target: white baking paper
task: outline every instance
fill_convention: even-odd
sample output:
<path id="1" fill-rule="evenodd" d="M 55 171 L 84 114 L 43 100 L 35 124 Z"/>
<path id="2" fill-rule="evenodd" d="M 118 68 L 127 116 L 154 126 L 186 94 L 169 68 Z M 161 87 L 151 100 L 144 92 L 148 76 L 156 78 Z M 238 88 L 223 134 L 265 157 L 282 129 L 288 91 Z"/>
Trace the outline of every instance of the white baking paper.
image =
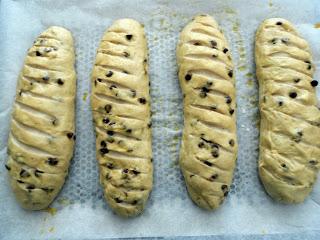
<path id="1" fill-rule="evenodd" d="M 320 22 L 320 6 L 318 0 L 272 0 L 268 1 L 244 0 L 208 0 L 176 1 L 160 0 L 156 1 L 122 0 L 97 1 L 81 0 L 1 0 L 0 5 L 0 181 L 0 239 L 100 239 L 104 238 L 224 235 L 232 236 L 282 234 L 296 234 L 313 233 L 320 237 L 320 184 L 316 184 L 312 193 L 305 203 L 297 205 L 285 205 L 273 202 L 266 194 L 257 176 L 258 140 L 258 131 L 257 84 L 254 73 L 254 64 L 253 51 L 255 31 L 263 19 L 271 17 L 284 17 L 293 22 L 301 33 L 310 43 L 316 65 L 320 70 L 320 29 L 316 29 L 315 24 Z M 145 211 L 141 216 L 131 219 L 124 219 L 113 214 L 105 202 L 98 181 L 98 171 L 95 156 L 94 135 L 92 126 L 89 97 L 90 91 L 90 73 L 99 41 L 105 29 L 116 19 L 126 17 L 135 18 L 145 25 L 150 52 L 150 71 L 153 119 L 154 188 Z M 70 174 L 63 189 L 51 207 L 46 211 L 33 212 L 21 210 L 8 186 L 7 175 L 4 165 L 11 107 L 15 92 L 16 80 L 27 50 L 32 44 L 37 35 L 51 25 L 58 25 L 68 28 L 74 35 L 76 51 L 76 67 L 78 79 L 77 94 L 77 136 L 75 154 L 70 167 Z M 239 151 L 236 171 L 231 191 L 224 205 L 215 212 L 206 212 L 195 206 L 188 197 L 182 177 L 177 164 L 182 125 L 182 98 L 176 73 L 175 48 L 180 30 L 197 13 L 207 13 L 213 15 L 224 30 L 230 44 L 235 65 L 237 91 Z M 319 69 L 314 78 L 320 79 Z"/>

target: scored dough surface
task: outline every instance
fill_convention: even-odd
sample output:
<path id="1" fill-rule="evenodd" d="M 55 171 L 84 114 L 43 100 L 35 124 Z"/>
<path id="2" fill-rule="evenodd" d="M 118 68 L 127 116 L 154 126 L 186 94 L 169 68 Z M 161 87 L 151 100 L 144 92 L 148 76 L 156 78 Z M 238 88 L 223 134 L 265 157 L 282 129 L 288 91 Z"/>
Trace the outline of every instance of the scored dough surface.
<path id="1" fill-rule="evenodd" d="M 24 208 L 32 210 L 37 210 L 45 208 L 50 204 L 63 186 L 73 152 L 75 136 L 74 111 L 75 103 L 76 76 L 74 68 L 75 56 L 72 36 L 69 31 L 61 27 L 52 26 L 45 31 L 34 41 L 34 44 L 28 51 L 23 68 L 19 75 L 15 100 L 12 113 L 11 128 L 8 141 L 8 159 L 6 166 L 9 173 L 11 186 L 17 199 Z"/>
<path id="2" fill-rule="evenodd" d="M 179 70 L 179 79 L 184 98 L 184 126 L 180 156 L 180 164 L 186 183 L 189 194 L 193 201 L 199 206 L 206 209 L 214 209 L 220 206 L 229 191 L 233 176 L 237 153 L 236 118 L 236 98 L 233 65 L 228 44 L 218 25 L 214 19 L 207 15 L 199 15 L 182 30 L 177 49 L 177 59 Z"/>
<path id="3" fill-rule="evenodd" d="M 100 169 L 100 182 L 103 188 L 106 200 L 115 212 L 123 216 L 134 216 L 142 212 L 144 208 L 152 188 L 153 171 L 152 160 L 151 134 L 150 103 L 148 70 L 147 45 L 143 26 L 135 20 L 129 19 L 121 19 L 114 22 L 110 28 L 105 32 L 98 49 L 95 63 L 92 74 L 92 90 L 91 101 L 96 134 L 96 153 Z"/>
<path id="4" fill-rule="evenodd" d="M 269 195 L 276 200 L 287 203 L 298 203 L 303 201 L 311 191 L 319 168 L 320 152 L 320 112 L 316 105 L 317 101 L 315 91 L 317 81 L 313 80 L 314 66 L 312 62 L 312 56 L 307 42 L 298 34 L 293 25 L 289 21 L 279 18 L 272 18 L 264 21 L 260 26 L 256 34 L 256 46 L 255 50 L 256 72 L 259 83 L 259 97 L 261 121 L 260 128 L 260 141 L 259 174 L 265 188 Z"/>

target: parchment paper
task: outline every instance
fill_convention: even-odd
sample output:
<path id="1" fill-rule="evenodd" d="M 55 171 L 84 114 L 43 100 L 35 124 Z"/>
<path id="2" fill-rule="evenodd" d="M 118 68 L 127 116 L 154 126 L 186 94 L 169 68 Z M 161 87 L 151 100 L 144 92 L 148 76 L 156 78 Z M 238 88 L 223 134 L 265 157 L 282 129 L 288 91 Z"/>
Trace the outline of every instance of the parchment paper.
<path id="1" fill-rule="evenodd" d="M 239 237 L 247 235 L 256 236 L 278 236 L 277 239 L 294 234 L 303 238 L 311 235 L 320 237 L 320 183 L 316 184 L 312 193 L 305 203 L 297 205 L 285 205 L 273 202 L 266 194 L 257 176 L 258 136 L 257 82 L 255 78 L 253 52 L 255 30 L 264 18 L 275 17 L 283 17 L 292 21 L 311 45 L 315 63 L 320 70 L 320 29 L 316 29 L 315 24 L 320 21 L 320 9 L 318 0 L 277 0 L 267 1 L 245 0 L 185 1 L 111 0 L 107 1 L 69 0 L 2 0 L 0 14 L 0 189 L 0 239 L 46 239 L 50 238 L 77 239 L 92 239 L 134 237 L 151 237 L 222 235 Z M 90 74 L 97 47 L 103 32 L 113 20 L 125 17 L 134 18 L 145 24 L 150 52 L 150 70 L 153 119 L 154 188 L 145 212 L 139 217 L 132 219 L 123 219 L 113 214 L 105 202 L 98 181 L 98 171 L 95 157 L 94 136 L 89 98 L 90 90 Z M 37 35 L 51 25 L 58 25 L 68 28 L 74 35 L 77 55 L 76 66 L 78 79 L 77 92 L 77 136 L 75 154 L 70 167 L 70 174 L 62 191 L 49 209 L 45 211 L 33 212 L 22 210 L 15 200 L 7 181 L 7 174 L 4 166 L 11 107 L 14 97 L 17 77 L 22 65 L 27 50 Z M 180 30 L 197 13 L 208 13 L 215 17 L 224 30 L 231 47 L 236 69 L 238 115 L 237 119 L 239 143 L 239 150 L 237 166 L 231 191 L 224 205 L 215 212 L 206 212 L 195 206 L 188 197 L 177 162 L 182 128 L 182 98 L 176 73 L 175 48 Z M 314 79 L 320 79 L 320 73 L 318 69 Z"/>

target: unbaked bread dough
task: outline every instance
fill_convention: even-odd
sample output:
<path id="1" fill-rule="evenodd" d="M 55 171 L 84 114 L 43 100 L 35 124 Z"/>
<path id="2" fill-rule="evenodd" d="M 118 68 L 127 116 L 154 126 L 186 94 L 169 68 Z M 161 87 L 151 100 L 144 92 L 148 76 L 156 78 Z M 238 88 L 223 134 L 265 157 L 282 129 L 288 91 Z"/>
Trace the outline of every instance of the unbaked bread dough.
<path id="1" fill-rule="evenodd" d="M 103 188 L 105 197 L 112 209 L 120 215 L 129 217 L 141 213 L 145 206 L 152 187 L 153 172 L 152 159 L 150 105 L 149 83 L 148 72 L 147 44 L 143 26 L 135 20 L 129 19 L 121 19 L 114 22 L 110 28 L 105 32 L 97 52 L 96 59 L 92 74 L 92 92 L 91 99 L 96 135 L 96 152 L 100 170 L 100 182 Z"/>
<path id="2" fill-rule="evenodd" d="M 24 208 L 32 210 L 37 210 L 45 208 L 50 204 L 63 186 L 73 152 L 75 136 L 74 111 L 75 103 L 76 76 L 74 66 L 75 59 L 72 34 L 62 27 L 53 26 L 44 31 L 35 41 L 33 46 L 29 49 L 21 72 L 19 76 L 15 100 L 13 107 L 11 126 L 8 142 L 8 159 L 6 166 L 9 173 L 11 185 L 17 199 Z"/>
<path id="3" fill-rule="evenodd" d="M 177 59 L 179 70 L 179 79 L 184 98 L 184 126 L 180 156 L 180 164 L 186 183 L 189 194 L 194 202 L 199 206 L 205 209 L 214 209 L 220 206 L 229 191 L 233 176 L 237 153 L 236 118 L 236 103 L 235 82 L 233 65 L 228 44 L 216 21 L 208 15 L 198 15 L 182 30 L 177 49 Z"/>
<path id="4" fill-rule="evenodd" d="M 260 131 L 260 146 L 259 169 L 260 177 L 266 190 L 270 196 L 276 200 L 287 203 L 298 203 L 303 201 L 309 194 L 315 181 L 319 167 L 320 155 L 320 110 L 316 107 L 317 101 L 315 91 L 318 82 L 313 79 L 314 67 L 310 50 L 307 42 L 298 34 L 293 25 L 289 21 L 279 18 L 272 18 L 264 21 L 260 26 L 256 34 L 256 73 L 259 81 L 260 109 L 261 120 Z"/>

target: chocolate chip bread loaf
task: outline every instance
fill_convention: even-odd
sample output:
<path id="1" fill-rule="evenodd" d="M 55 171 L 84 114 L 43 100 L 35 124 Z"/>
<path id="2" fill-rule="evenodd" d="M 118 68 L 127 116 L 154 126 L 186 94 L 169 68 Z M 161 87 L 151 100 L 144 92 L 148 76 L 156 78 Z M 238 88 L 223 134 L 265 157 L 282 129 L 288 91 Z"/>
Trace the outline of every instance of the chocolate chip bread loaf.
<path id="1" fill-rule="evenodd" d="M 193 201 L 199 206 L 206 209 L 214 209 L 219 207 L 228 193 L 233 176 L 237 153 L 236 119 L 235 112 L 236 105 L 235 84 L 233 69 L 233 65 L 230 54 L 230 50 L 226 40 L 215 20 L 211 17 L 207 15 L 199 15 L 181 31 L 180 40 L 177 49 L 177 58 L 179 70 L 179 79 L 184 98 L 184 126 L 180 156 L 180 164 L 186 183 L 188 191 Z"/>
<path id="2" fill-rule="evenodd" d="M 95 63 L 92 74 L 92 94 L 91 99 L 96 135 L 96 152 L 100 170 L 100 182 L 103 188 L 106 200 L 115 212 L 123 216 L 134 216 L 143 211 L 152 187 L 152 179 L 153 173 L 151 139 L 150 104 L 148 69 L 147 60 L 147 44 L 143 26 L 135 20 L 129 19 L 122 19 L 114 22 L 110 28 L 105 32 L 98 49 Z"/>
<path id="3" fill-rule="evenodd" d="M 314 66 L 312 62 L 312 56 L 308 44 L 297 32 L 292 24 L 284 19 L 274 18 L 263 21 L 256 34 L 256 72 L 259 83 L 260 105 L 261 124 L 260 129 L 260 148 L 259 169 L 260 177 L 266 190 L 270 196 L 276 200 L 288 203 L 295 203 L 302 202 L 309 194 L 315 181 L 319 167 L 320 151 L 320 112 L 316 105 L 317 101 L 315 91 L 318 82 L 313 80 Z"/>
<path id="4" fill-rule="evenodd" d="M 68 172 L 69 163 L 73 153 L 75 134 L 74 113 L 76 81 L 74 66 L 75 59 L 72 34 L 67 30 L 60 27 L 50 27 L 35 40 L 34 44 L 28 51 L 23 68 L 19 76 L 15 101 L 13 107 L 11 126 L 8 142 L 8 160 L 5 166 L 9 172 L 11 185 L 17 199 L 24 208 L 32 210 L 37 210 L 45 208 L 51 203 L 62 187 Z"/>

